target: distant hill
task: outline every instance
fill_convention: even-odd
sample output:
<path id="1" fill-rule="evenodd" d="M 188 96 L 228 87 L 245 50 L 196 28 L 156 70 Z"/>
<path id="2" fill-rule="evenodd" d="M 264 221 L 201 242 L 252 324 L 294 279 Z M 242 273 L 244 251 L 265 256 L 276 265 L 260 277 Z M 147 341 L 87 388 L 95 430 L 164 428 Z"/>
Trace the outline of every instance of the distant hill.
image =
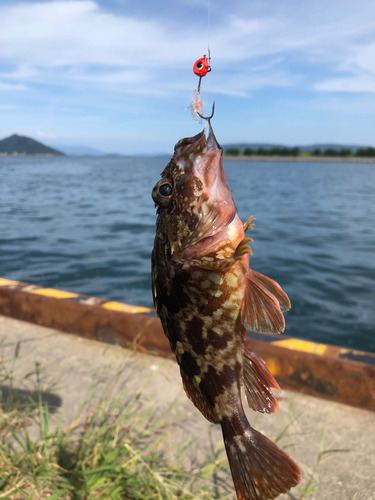
<path id="1" fill-rule="evenodd" d="M 13 154 L 40 155 L 64 155 L 66 154 L 56 149 L 51 148 L 31 138 L 15 134 L 11 136 L 0 141 L 0 153 L 12 155 Z"/>
<path id="2" fill-rule="evenodd" d="M 367 147 L 369 146 L 347 145 L 326 143 L 328 144 L 315 144 L 307 146 L 297 146 L 301 152 L 311 152 L 317 149 L 324 151 L 327 149 L 341 150 L 342 149 L 350 149 L 354 154 L 358 149 Z M 230 148 L 234 148 L 238 149 L 242 151 L 247 148 L 255 150 L 259 148 L 263 148 L 267 150 L 276 147 L 285 147 L 285 145 L 272 143 L 233 143 L 222 145 L 224 152 Z"/>
<path id="3" fill-rule="evenodd" d="M 283 147 L 283 145 L 282 144 L 270 143 L 231 143 L 229 144 L 221 144 L 221 146 L 225 152 L 227 149 L 232 148 L 238 149 L 242 151 L 247 148 L 256 149 L 260 148 L 261 147 L 265 149 L 271 149 L 274 147 Z"/>
<path id="4" fill-rule="evenodd" d="M 98 156 L 102 156 L 108 154 L 98 149 L 80 145 L 62 145 L 58 144 L 54 146 L 56 147 L 63 152 L 68 155 L 81 155 Z"/>
<path id="5" fill-rule="evenodd" d="M 328 149 L 338 150 L 337 151 L 344 149 L 349 149 L 354 153 L 359 149 L 366 148 L 371 146 L 356 145 L 336 144 L 327 143 L 325 144 L 316 144 L 309 146 L 301 146 L 298 148 L 302 151 L 306 151 L 311 152 L 319 148 L 322 152 Z"/>

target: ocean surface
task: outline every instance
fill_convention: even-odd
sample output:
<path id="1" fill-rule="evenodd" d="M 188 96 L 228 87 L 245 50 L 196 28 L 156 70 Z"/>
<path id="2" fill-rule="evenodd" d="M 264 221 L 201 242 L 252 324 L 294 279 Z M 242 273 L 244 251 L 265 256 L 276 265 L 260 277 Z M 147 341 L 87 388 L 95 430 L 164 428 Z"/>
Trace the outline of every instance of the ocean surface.
<path id="1" fill-rule="evenodd" d="M 244 221 L 252 214 L 257 220 L 251 235 L 254 239 L 251 267 L 279 282 L 292 300 L 292 309 L 286 315 L 286 335 L 375 352 L 375 164 L 225 161 L 224 166 L 240 216 Z M 150 261 L 155 229 L 155 209 L 150 193 L 169 157 L 141 158 L 137 157 L 0 157 L 0 276 L 32 283 L 140 305 L 152 306 L 150 271 Z"/>

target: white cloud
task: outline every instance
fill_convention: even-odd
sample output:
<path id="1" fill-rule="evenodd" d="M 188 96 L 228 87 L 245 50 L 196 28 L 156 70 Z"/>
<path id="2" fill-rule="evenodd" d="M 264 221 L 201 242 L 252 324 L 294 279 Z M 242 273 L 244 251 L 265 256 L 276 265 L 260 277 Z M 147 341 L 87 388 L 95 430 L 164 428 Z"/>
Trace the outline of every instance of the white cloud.
<path id="1" fill-rule="evenodd" d="M 31 66 L 45 66 L 49 67 L 82 64 L 125 65 L 137 67 L 147 62 L 154 63 L 158 53 L 164 54 L 167 49 L 165 45 L 166 40 L 163 32 L 155 22 L 119 16 L 101 11 L 97 4 L 90 0 L 66 1 L 62 0 L 47 3 L 19 4 L 11 6 L 3 6 L 0 10 L 0 57 L 23 65 L 27 60 Z"/>
<path id="2" fill-rule="evenodd" d="M 315 89 L 320 91 L 339 92 L 370 92 L 375 93 L 375 76 L 360 75 L 358 76 L 354 76 L 343 78 L 335 78 L 331 79 L 318 83 L 314 87 Z"/>
<path id="3" fill-rule="evenodd" d="M 36 134 L 38 137 L 43 138 L 57 138 L 57 136 L 53 133 L 46 133 L 39 130 L 38 130 Z"/>
<path id="4" fill-rule="evenodd" d="M 292 75 L 285 71 L 276 68 L 273 72 L 263 72 L 245 73 L 238 77 L 238 75 L 232 76 L 223 75 L 219 82 L 217 80 L 210 84 L 210 91 L 221 94 L 232 95 L 242 97 L 246 97 L 249 93 L 262 88 L 269 87 L 273 87 L 277 88 L 284 87 L 296 87 L 300 82 L 300 76 Z"/>
<path id="5" fill-rule="evenodd" d="M 115 14 L 102 9 L 92 0 L 58 1 L 10 4 L 0 7 L 0 60 L 14 68 L 10 71 L 1 70 L 0 78 L 23 83 L 0 83 L 0 90 L 26 90 L 25 84 L 36 83 L 71 86 L 90 83 L 95 87 L 132 93 L 161 95 L 169 89 L 178 89 L 172 76 L 190 66 L 196 57 L 202 53 L 202 23 L 182 25 L 170 19 L 159 20 L 150 13 L 149 18 Z M 212 91 L 243 96 L 258 88 L 303 85 L 322 91 L 347 89 L 354 92 L 372 92 L 371 78 L 375 78 L 374 46 L 365 41 L 375 30 L 375 4 L 368 3 L 366 8 L 345 0 L 318 1 L 300 4 L 290 1 L 282 4 L 271 1 L 266 7 L 264 2 L 238 4 L 238 10 L 211 24 L 212 65 L 221 77 L 220 84 L 213 84 Z M 315 68 L 313 81 L 303 77 L 302 63 Z M 321 73 L 323 65 L 325 76 Z"/>
<path id="6" fill-rule="evenodd" d="M 3 82 L 0 81 L 0 91 L 22 91 L 27 90 L 27 87 L 23 84 L 15 84 Z"/>
<path id="7" fill-rule="evenodd" d="M 314 87 L 316 90 L 333 92 L 375 92 L 375 43 L 371 43 L 360 46 L 355 45 L 351 47 L 346 55 L 340 62 L 338 66 L 338 72 L 342 74 L 338 77 L 330 78 L 315 84 Z"/>

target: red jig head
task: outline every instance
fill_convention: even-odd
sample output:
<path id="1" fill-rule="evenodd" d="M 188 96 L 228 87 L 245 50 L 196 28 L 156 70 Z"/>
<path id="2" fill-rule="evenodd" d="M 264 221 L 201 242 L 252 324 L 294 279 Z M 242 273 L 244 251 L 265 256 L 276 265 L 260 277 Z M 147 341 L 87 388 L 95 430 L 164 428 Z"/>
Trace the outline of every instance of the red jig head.
<path id="1" fill-rule="evenodd" d="M 193 70 L 196 75 L 200 77 L 203 77 L 207 75 L 207 73 L 211 71 L 210 60 L 210 56 L 208 59 L 206 56 L 202 56 L 204 57 L 198 59 L 194 64 L 193 66 Z"/>

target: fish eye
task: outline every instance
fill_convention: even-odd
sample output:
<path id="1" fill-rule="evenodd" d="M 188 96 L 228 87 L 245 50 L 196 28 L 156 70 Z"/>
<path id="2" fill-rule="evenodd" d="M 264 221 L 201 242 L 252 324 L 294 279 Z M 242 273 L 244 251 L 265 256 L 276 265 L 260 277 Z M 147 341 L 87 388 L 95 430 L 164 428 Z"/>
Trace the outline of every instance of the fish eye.
<path id="1" fill-rule="evenodd" d="M 170 183 L 168 182 L 165 183 L 159 186 L 159 193 L 162 197 L 166 197 L 168 198 L 171 196 L 172 192 L 172 187 Z"/>
<path id="2" fill-rule="evenodd" d="M 200 63 L 197 63 L 197 68 L 200 69 L 203 67 L 203 63 L 202 62 L 198 62 Z"/>
<path id="3" fill-rule="evenodd" d="M 173 192 L 172 183 L 170 179 L 166 179 L 164 178 L 157 183 L 154 188 L 152 193 L 152 197 L 155 203 L 158 205 L 164 206 L 168 204 Z"/>

